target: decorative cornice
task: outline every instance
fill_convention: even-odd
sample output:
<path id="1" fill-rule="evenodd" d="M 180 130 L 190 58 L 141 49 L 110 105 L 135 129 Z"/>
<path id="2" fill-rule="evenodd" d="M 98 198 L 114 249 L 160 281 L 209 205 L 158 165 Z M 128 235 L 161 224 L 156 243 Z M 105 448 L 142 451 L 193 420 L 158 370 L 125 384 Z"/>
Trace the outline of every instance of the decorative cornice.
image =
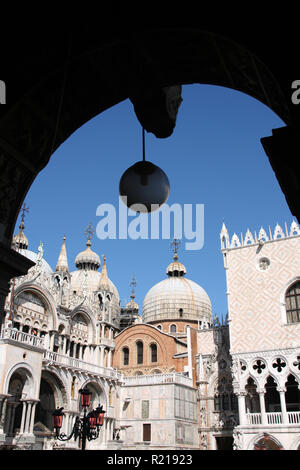
<path id="1" fill-rule="evenodd" d="M 296 238 L 300 236 L 300 228 L 297 222 L 293 220 L 288 231 L 286 222 L 284 231 L 281 226 L 277 223 L 272 234 L 271 227 L 266 231 L 261 227 L 257 235 L 256 231 L 252 232 L 248 229 L 244 236 L 241 232 L 240 237 L 235 233 L 232 235 L 231 242 L 227 229 L 223 223 L 222 229 L 220 234 L 221 242 L 221 252 L 225 253 L 226 252 L 233 249 L 249 247 L 250 246 L 257 246 L 259 250 L 263 245 L 277 241 L 289 239 Z"/>

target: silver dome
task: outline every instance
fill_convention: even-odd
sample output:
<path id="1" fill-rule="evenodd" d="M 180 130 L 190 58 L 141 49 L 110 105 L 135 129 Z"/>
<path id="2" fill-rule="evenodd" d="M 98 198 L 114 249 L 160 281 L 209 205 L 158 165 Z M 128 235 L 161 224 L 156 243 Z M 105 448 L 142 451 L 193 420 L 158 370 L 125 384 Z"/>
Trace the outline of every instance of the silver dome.
<path id="1" fill-rule="evenodd" d="M 144 323 L 151 323 L 166 320 L 205 321 L 211 322 L 212 310 L 211 302 L 207 294 L 203 288 L 192 280 L 185 278 L 186 269 L 184 265 L 177 260 L 177 253 L 174 258 L 174 262 L 169 265 L 167 269 L 168 278 L 158 283 L 151 288 L 146 295 L 144 300 L 142 317 Z"/>

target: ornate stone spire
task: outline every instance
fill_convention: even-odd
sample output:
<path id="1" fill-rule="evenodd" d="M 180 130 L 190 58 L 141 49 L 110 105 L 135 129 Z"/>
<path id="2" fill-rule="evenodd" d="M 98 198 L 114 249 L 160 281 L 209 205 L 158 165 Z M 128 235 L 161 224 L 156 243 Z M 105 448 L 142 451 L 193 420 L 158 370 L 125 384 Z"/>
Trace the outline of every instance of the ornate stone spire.
<path id="1" fill-rule="evenodd" d="M 103 264 L 102 269 L 100 282 L 99 286 L 100 290 L 103 290 L 110 291 L 110 286 L 107 271 L 106 261 L 106 257 L 104 254 L 103 260 Z"/>
<path id="2" fill-rule="evenodd" d="M 134 274 L 130 283 L 131 291 L 130 299 L 131 298 L 130 302 L 126 304 L 126 309 L 137 310 L 139 309 L 139 305 L 135 302 L 135 294 L 136 280 L 134 276 Z"/>
<path id="3" fill-rule="evenodd" d="M 18 234 L 13 237 L 13 242 L 12 244 L 13 248 L 17 250 L 22 249 L 27 249 L 28 247 L 28 240 L 24 233 L 24 227 L 25 229 L 24 223 L 25 213 L 30 211 L 28 207 L 27 207 L 25 203 L 24 203 L 20 212 L 22 212 L 21 221 L 19 228 L 20 229 Z"/>
<path id="4" fill-rule="evenodd" d="M 223 221 L 223 222 L 220 234 L 221 245 L 221 249 L 224 249 L 229 247 L 230 245 L 228 230 L 227 229 L 224 220 Z"/>
<path id="5" fill-rule="evenodd" d="M 65 272 L 69 272 L 67 256 L 66 247 L 66 238 L 64 235 L 63 240 L 63 241 L 58 259 L 56 267 L 56 271 Z"/>

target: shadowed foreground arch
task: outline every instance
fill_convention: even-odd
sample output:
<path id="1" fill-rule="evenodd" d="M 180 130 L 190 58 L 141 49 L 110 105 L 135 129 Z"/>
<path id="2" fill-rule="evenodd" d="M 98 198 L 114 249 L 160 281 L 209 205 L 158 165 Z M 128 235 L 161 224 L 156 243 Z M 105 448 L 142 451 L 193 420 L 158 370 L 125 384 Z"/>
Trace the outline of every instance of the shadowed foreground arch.
<path id="1" fill-rule="evenodd" d="M 38 174 L 47 164 L 53 152 L 77 129 L 96 115 L 125 99 L 130 98 L 138 119 L 146 130 L 161 138 L 169 137 L 174 129 L 176 118 L 176 106 L 179 102 L 178 85 L 193 83 L 213 84 L 232 88 L 255 97 L 271 109 L 288 125 L 273 132 L 273 136 L 264 138 L 262 142 L 292 212 L 300 220 L 298 200 L 300 185 L 295 166 L 294 151 L 299 141 L 300 109 L 291 102 L 291 82 L 299 78 L 295 69 L 296 64 L 287 60 L 286 49 L 297 45 L 287 35 L 278 42 L 278 30 L 272 24 L 268 43 L 262 39 L 266 23 L 261 30 L 257 21 L 254 39 L 252 23 L 242 29 L 230 26 L 219 28 L 213 23 L 205 28 L 180 26 L 129 30 L 110 28 L 110 18 L 107 18 L 105 30 L 79 28 L 74 35 L 54 24 L 32 37 L 25 34 L 20 41 L 4 52 L 1 62 L 7 85 L 7 104 L 0 109 L 0 283 L 1 308 L 8 291 L 8 280 L 25 273 L 32 263 L 10 249 L 11 239 L 18 214 L 23 201 L 31 185 Z"/>

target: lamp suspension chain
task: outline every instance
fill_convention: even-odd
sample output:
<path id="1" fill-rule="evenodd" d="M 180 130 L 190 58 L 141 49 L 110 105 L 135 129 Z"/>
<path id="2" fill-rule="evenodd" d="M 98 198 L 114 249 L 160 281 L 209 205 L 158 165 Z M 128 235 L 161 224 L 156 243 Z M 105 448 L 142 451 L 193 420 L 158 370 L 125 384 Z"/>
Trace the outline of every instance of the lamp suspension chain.
<path id="1" fill-rule="evenodd" d="M 142 134 L 143 150 L 143 161 L 145 161 L 145 130 L 143 126 L 142 130 Z"/>

